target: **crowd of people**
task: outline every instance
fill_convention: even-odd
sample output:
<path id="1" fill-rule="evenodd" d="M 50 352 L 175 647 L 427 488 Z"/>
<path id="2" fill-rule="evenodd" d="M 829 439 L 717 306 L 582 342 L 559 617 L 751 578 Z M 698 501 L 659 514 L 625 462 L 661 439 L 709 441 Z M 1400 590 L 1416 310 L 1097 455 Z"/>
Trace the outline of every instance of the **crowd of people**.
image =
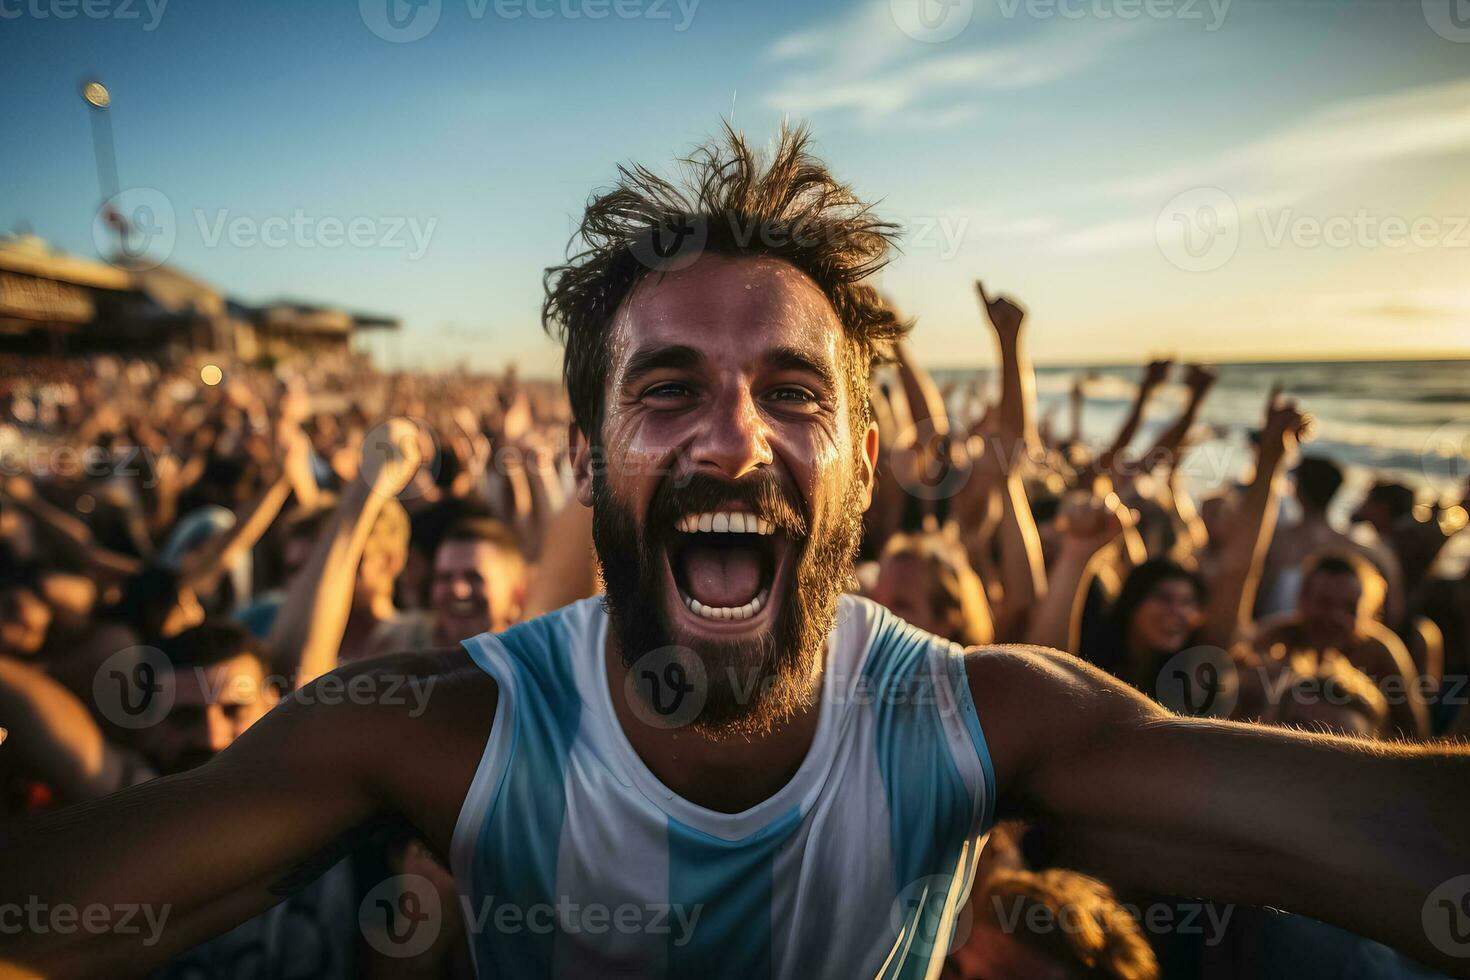
<path id="1" fill-rule="evenodd" d="M 347 355 L 263 367 L 221 362 L 205 384 L 201 359 L 35 358 L 6 365 L 0 389 L 0 721 L 0 819 L 68 805 L 207 762 L 285 698 L 342 664 L 492 633 L 599 591 L 589 511 L 574 500 L 566 437 L 570 413 L 561 385 L 502 375 L 388 373 Z M 967 646 L 1018 642 L 1056 647 L 1088 660 L 1176 711 L 1382 739 L 1470 737 L 1470 576 L 1444 577 L 1437 561 L 1455 527 L 1399 483 L 1377 483 L 1342 528 L 1330 519 L 1344 470 L 1308 447 L 1312 419 L 1285 393 L 1273 391 L 1254 421 L 1252 468 L 1197 505 L 1181 473 L 1214 372 L 1157 360 L 1143 368 L 1133 409 L 1109 446 L 1081 440 L 1079 394 L 1068 434 L 1041 423 L 1022 308 L 979 287 L 978 300 L 998 356 L 999 399 L 965 417 L 949 409 L 983 400 L 939 386 L 901 342 L 870 390 L 880 433 L 878 479 L 852 586 L 918 627 Z M 1050 842 L 1021 824 L 994 829 L 944 974 L 953 977 L 1431 976 L 1387 948 L 1308 919 L 1118 889 L 1053 863 Z M 406 827 L 371 827 L 278 906 L 169 964 L 165 977 L 469 974 L 452 877 Z M 381 879 L 410 869 L 436 883 L 447 916 L 432 947 L 407 960 L 386 959 L 359 930 L 358 903 Z M 1135 446 L 1152 394 L 1179 369 L 1191 396 L 1181 415 L 1146 449 Z"/>

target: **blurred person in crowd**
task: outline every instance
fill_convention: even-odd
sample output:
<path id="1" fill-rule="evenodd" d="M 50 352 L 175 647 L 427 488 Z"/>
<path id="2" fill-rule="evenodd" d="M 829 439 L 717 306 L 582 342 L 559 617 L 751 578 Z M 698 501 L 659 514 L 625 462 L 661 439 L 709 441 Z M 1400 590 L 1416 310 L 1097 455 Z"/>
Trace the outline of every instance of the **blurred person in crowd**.
<path id="1" fill-rule="evenodd" d="M 1354 523 L 1365 523 L 1371 525 L 1382 541 L 1391 542 L 1401 523 L 1412 520 L 1415 503 L 1415 492 L 1401 483 L 1379 480 L 1372 485 L 1362 501 L 1352 514 L 1351 519 Z"/>
<path id="2" fill-rule="evenodd" d="M 1200 631 L 1203 626 L 1206 596 L 1204 584 L 1198 575 L 1167 559 L 1155 559 L 1138 566 L 1129 574 L 1108 613 L 1103 632 L 1097 638 L 1094 650 L 1083 645 L 1083 655 L 1146 693 L 1151 691 L 1160 665 L 1177 653 L 1200 643 Z"/>
<path id="3" fill-rule="evenodd" d="M 52 608 L 43 600 L 40 572 L 35 565 L 18 561 L 10 553 L 0 552 L 0 657 L 29 658 L 38 653 L 45 643 L 52 620 Z"/>
<path id="4" fill-rule="evenodd" d="M 436 549 L 431 590 L 431 606 L 434 617 L 434 643 L 444 646 L 487 632 L 499 633 L 520 621 L 526 594 L 526 564 L 518 543 L 507 526 L 490 518 L 463 520 L 448 530 Z"/>
<path id="5" fill-rule="evenodd" d="M 1282 693 L 1272 695 L 1272 703 L 1261 720 L 1267 722 L 1329 733 L 1374 738 L 1387 737 L 1391 732 L 1389 703 L 1371 678 L 1341 658 L 1323 660 L 1307 657 L 1286 665 L 1290 673 L 1284 684 L 1277 684 Z"/>
<path id="6" fill-rule="evenodd" d="M 1072 871 L 1052 869 L 1038 872 L 1023 870 L 1000 870 L 993 874 L 969 902 L 970 931 L 961 944 L 949 954 L 940 977 L 944 980 L 1006 980 L 1022 977 L 1038 980 L 1157 980 L 1160 967 L 1136 920 L 1120 904 L 1109 887 L 1098 880 Z"/>
<path id="7" fill-rule="evenodd" d="M 11 776 L 34 779 L 46 788 L 39 799 L 66 803 L 99 797 L 154 776 L 180 773 L 202 764 L 227 747 L 274 706 L 280 697 L 265 648 L 240 625 L 218 618 L 184 630 L 154 646 L 118 649 L 97 673 L 86 703 L 33 664 L 0 661 L 0 701 L 8 705 L 9 727 L 17 736 L 10 759 L 22 758 L 27 764 Z"/>
<path id="8" fill-rule="evenodd" d="M 988 604 L 982 586 L 957 541 L 947 540 L 936 534 L 922 535 L 897 535 L 890 539 L 880 559 L 878 579 L 870 597 L 913 625 L 966 646 L 992 643 L 993 633 Z"/>
<path id="9" fill-rule="evenodd" d="M 1360 544 L 1331 524 L 1329 510 L 1344 481 L 1342 469 L 1324 456 L 1306 455 L 1294 471 L 1294 497 L 1301 515 L 1295 523 L 1279 527 L 1271 541 L 1257 614 L 1265 615 L 1287 611 L 1295 607 L 1303 581 L 1304 563 L 1311 555 L 1325 551 L 1354 552 L 1367 558 L 1378 568 L 1386 583 L 1386 591 L 1381 612 L 1390 626 L 1397 626 L 1404 612 L 1405 597 L 1398 559 L 1384 541 L 1374 541 L 1372 545 Z"/>
<path id="10" fill-rule="evenodd" d="M 1449 540 L 1465 527 L 1466 507 L 1470 502 L 1470 483 L 1466 486 L 1459 503 L 1446 503 L 1445 507 L 1427 507 L 1423 519 L 1417 511 L 1415 491 L 1401 483 L 1381 480 L 1374 483 L 1352 516 L 1352 522 L 1370 526 L 1379 540 L 1392 551 L 1401 570 L 1405 591 L 1413 597 L 1420 593 L 1436 567 L 1436 563 Z"/>
<path id="11" fill-rule="evenodd" d="M 1198 574 L 1169 559 L 1156 558 L 1139 564 L 1129 572 L 1118 595 L 1093 631 L 1084 630 L 1082 612 L 1091 575 L 1130 528 L 1133 513 L 1114 496 L 1074 499 L 1059 519 L 1065 535 L 1028 641 L 1072 650 L 1152 696 L 1161 664 L 1190 647 L 1208 646 L 1229 652 L 1249 631 L 1254 597 L 1261 579 L 1263 557 L 1273 529 L 1278 477 L 1309 420 L 1276 390 L 1267 398 L 1266 422 L 1257 450 L 1256 473 L 1237 501 L 1231 535 L 1219 552 L 1215 580 L 1207 587 Z"/>
<path id="12" fill-rule="evenodd" d="M 1306 561 L 1296 611 L 1264 619 L 1258 624 L 1254 644 L 1258 653 L 1276 660 L 1304 655 L 1326 660 L 1340 657 L 1378 683 L 1388 701 L 1392 726 L 1405 737 L 1426 737 L 1429 733 L 1427 709 L 1418 671 L 1404 643 L 1377 619 L 1387 586 L 1371 564 L 1354 552 L 1313 556 Z"/>

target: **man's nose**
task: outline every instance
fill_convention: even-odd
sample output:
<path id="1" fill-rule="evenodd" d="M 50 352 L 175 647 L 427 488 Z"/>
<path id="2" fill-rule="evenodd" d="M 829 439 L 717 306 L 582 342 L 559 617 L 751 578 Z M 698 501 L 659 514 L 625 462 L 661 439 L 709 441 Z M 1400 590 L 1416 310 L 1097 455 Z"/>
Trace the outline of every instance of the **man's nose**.
<path id="1" fill-rule="evenodd" d="M 452 581 L 450 592 L 453 598 L 461 600 L 471 598 L 473 594 L 473 590 L 468 580 L 464 578 L 457 578 Z"/>
<path id="2" fill-rule="evenodd" d="M 749 389 L 743 385 L 725 391 L 711 403 L 704 416 L 700 431 L 691 447 L 692 463 L 697 472 L 715 471 L 727 479 L 736 480 L 760 466 L 772 464 L 773 460 L 767 423 L 760 412 Z"/>

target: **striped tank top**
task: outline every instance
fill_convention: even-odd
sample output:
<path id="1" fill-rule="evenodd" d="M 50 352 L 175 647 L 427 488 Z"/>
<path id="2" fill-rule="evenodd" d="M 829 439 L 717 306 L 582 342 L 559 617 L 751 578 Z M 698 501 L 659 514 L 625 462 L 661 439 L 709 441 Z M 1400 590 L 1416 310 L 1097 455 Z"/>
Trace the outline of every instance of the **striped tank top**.
<path id="1" fill-rule="evenodd" d="M 692 803 L 663 786 L 636 754 L 614 713 L 604 653 L 609 619 L 596 596 L 494 635 L 473 637 L 463 645 L 500 688 L 493 728 L 455 827 L 451 857 L 478 977 L 502 978 L 681 977 L 934 978 L 964 904 L 995 806 L 995 778 L 957 645 L 922 632 L 866 599 L 843 595 L 827 648 L 819 717 L 813 743 L 793 778 L 769 798 L 742 813 L 720 813 Z"/>

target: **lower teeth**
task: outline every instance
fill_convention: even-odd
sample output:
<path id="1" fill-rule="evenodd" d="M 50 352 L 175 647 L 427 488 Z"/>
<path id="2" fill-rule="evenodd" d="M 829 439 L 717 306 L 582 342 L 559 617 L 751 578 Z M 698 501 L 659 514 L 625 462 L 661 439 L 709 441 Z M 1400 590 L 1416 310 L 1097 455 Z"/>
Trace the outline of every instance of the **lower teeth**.
<path id="1" fill-rule="evenodd" d="M 713 607 L 705 605 L 690 597 L 684 597 L 685 604 L 692 612 L 704 618 L 715 620 L 744 620 L 753 617 L 765 606 L 768 600 L 768 590 L 762 590 L 762 592 L 745 605 L 737 607 Z"/>

